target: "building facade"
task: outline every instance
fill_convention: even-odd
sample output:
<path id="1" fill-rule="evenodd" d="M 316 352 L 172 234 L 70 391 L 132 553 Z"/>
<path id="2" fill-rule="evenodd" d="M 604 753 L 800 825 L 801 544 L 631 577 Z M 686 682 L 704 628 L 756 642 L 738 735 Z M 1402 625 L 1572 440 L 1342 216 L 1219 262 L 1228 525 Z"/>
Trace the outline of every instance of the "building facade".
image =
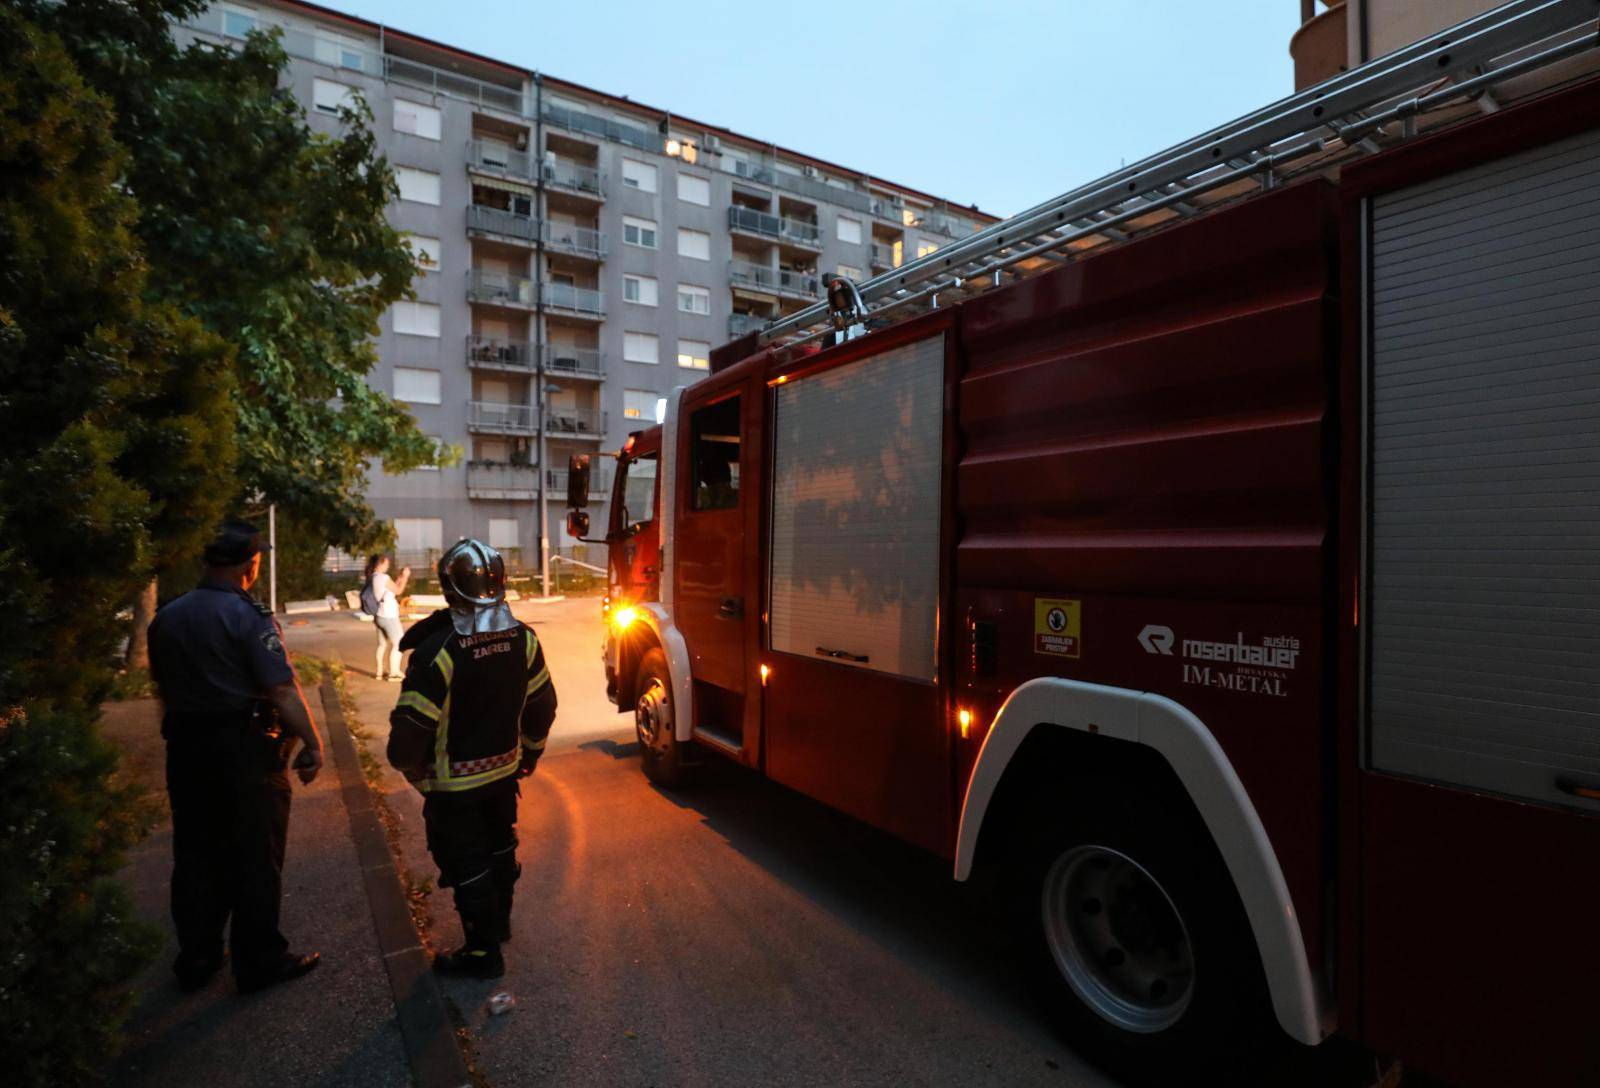
<path id="1" fill-rule="evenodd" d="M 216 4 L 177 33 L 220 44 L 237 43 L 252 30 L 281 28 L 292 89 L 319 130 L 337 131 L 341 104 L 359 94 L 371 108 L 379 147 L 397 172 L 399 195 L 390 218 L 411 240 L 425 271 L 414 283 L 416 300 L 398 303 L 383 320 L 373 384 L 407 404 L 424 432 L 464 453 L 456 467 L 392 475 L 373 467 L 368 498 L 379 517 L 394 523 L 401 558 L 418 564 L 459 536 L 474 535 L 503 550 L 516 568 L 537 567 L 540 485 L 546 487 L 551 551 L 571 546 L 564 529 L 568 455 L 616 449 L 630 431 L 653 423 L 668 391 L 706 373 L 711 347 L 820 298 L 822 275 L 871 276 L 995 221 L 981 212 L 729 132 L 309 4 L 274 1 Z M 610 480 L 598 461 L 594 491 L 602 494 Z"/>

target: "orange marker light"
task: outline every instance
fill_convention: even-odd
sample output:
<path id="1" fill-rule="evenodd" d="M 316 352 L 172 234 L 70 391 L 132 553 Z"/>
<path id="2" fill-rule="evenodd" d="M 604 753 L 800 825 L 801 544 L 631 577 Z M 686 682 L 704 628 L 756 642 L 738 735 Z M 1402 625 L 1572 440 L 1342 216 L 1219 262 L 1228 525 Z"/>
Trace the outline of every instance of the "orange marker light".
<path id="1" fill-rule="evenodd" d="M 759 673 L 762 686 L 766 686 L 770 672 L 769 666 L 765 664 L 761 664 L 759 668 Z"/>
<path id="2" fill-rule="evenodd" d="M 637 610 L 631 607 L 623 607 L 616 610 L 611 616 L 611 620 L 618 633 L 629 627 L 638 617 Z"/>
<path id="3" fill-rule="evenodd" d="M 968 739 L 972 718 L 972 714 L 970 710 L 962 709 L 958 711 L 957 719 L 962 739 Z"/>
<path id="4" fill-rule="evenodd" d="M 779 384 L 780 385 L 785 383 L 789 380 L 787 375 L 780 375 L 776 380 L 775 384 Z"/>

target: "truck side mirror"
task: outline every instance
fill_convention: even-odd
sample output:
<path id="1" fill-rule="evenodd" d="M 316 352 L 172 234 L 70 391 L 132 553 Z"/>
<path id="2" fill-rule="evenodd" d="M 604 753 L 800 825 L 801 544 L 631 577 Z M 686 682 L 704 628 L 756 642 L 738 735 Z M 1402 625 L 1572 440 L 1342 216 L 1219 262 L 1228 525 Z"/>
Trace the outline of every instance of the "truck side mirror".
<path id="1" fill-rule="evenodd" d="M 570 537 L 577 540 L 587 539 L 590 526 L 588 512 L 584 510 L 569 510 L 567 516 L 567 532 Z"/>
<path id="2" fill-rule="evenodd" d="M 569 510 L 580 511 L 587 507 L 590 487 L 590 454 L 573 454 L 569 459 L 569 467 L 567 483 L 567 505 Z"/>

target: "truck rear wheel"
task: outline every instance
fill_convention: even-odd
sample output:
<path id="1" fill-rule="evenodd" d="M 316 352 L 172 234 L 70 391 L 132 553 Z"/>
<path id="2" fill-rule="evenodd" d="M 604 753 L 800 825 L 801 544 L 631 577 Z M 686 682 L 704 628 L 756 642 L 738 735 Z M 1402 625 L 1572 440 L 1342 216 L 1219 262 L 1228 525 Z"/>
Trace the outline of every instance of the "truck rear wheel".
<path id="1" fill-rule="evenodd" d="M 1252 934 L 1227 872 L 1208 837 L 1195 834 L 1181 815 L 1117 811 L 1098 806 L 1071 825 L 1042 835 L 1018 857 L 1010 885 L 1027 967 L 1052 1015 L 1089 1059 L 1132 1081 L 1171 1084 L 1199 1082 L 1248 1064 L 1270 1031 L 1270 1006 Z"/>
<path id="2" fill-rule="evenodd" d="M 636 682 L 635 725 L 641 752 L 641 766 L 647 778 L 659 785 L 670 787 L 684 785 L 688 776 L 688 763 L 685 752 L 686 744 L 677 740 L 675 732 L 675 702 L 665 655 L 659 648 L 652 648 L 644 656 L 639 665 Z"/>

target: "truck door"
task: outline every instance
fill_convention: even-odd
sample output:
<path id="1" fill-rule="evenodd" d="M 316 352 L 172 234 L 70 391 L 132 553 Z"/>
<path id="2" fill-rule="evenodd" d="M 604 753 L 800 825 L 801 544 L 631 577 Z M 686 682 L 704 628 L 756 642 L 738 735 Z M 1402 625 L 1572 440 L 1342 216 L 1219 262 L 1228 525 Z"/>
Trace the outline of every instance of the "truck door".
<path id="1" fill-rule="evenodd" d="M 745 556 L 747 510 L 754 475 L 745 419 L 747 393 L 713 393 L 703 402 L 685 395 L 680 428 L 683 469 L 676 474 L 684 482 L 676 501 L 673 613 L 689 652 L 695 684 L 694 728 L 732 750 L 743 747 L 744 698 L 747 686 L 746 617 L 755 607 L 745 581 L 756 577 Z"/>
<path id="2" fill-rule="evenodd" d="M 767 774 L 780 782 L 930 849 L 945 847 L 949 740 L 937 684 L 942 535 L 945 336 L 925 332 L 922 338 L 776 385 L 773 390 L 772 493 L 769 528 L 768 677 L 764 698 Z"/>
<path id="3" fill-rule="evenodd" d="M 1492 136 L 1373 164 L 1359 263 L 1366 303 L 1364 499 L 1367 534 L 1361 620 L 1367 657 L 1359 720 L 1360 984 L 1362 1040 L 1443 1078 L 1470 1084 L 1600 1084 L 1593 980 L 1600 976 L 1600 447 L 1600 128 L 1530 147 L 1506 146 L 1582 119 L 1564 106 L 1514 123 L 1479 124 L 1501 142 L 1498 154 L 1482 155 Z"/>

